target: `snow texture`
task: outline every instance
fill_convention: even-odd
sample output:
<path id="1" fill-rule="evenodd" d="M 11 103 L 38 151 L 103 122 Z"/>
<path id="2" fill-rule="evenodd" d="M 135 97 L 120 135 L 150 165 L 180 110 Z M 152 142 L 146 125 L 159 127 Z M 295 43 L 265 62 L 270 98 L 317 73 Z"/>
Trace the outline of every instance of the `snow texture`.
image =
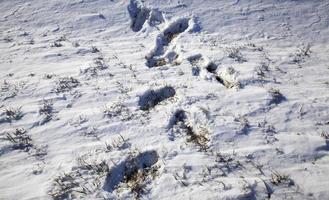
<path id="1" fill-rule="evenodd" d="M 306 1 L 300 0 L 247 0 L 51 0 L 1 0 L 0 8 L 0 199 L 170 199 L 329 199 L 329 0 Z"/>

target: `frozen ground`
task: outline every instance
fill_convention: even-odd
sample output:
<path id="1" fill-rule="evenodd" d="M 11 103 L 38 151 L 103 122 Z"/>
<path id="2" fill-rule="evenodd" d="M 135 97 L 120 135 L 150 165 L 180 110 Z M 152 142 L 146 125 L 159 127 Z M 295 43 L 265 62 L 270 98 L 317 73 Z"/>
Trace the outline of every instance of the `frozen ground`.
<path id="1" fill-rule="evenodd" d="M 300 0 L 148 0 L 50 0 L 1 0 L 0 5 L 0 68 L 1 72 L 0 105 L 0 199 L 254 199 L 329 199 L 329 2 L 325 0 L 312 1 Z"/>

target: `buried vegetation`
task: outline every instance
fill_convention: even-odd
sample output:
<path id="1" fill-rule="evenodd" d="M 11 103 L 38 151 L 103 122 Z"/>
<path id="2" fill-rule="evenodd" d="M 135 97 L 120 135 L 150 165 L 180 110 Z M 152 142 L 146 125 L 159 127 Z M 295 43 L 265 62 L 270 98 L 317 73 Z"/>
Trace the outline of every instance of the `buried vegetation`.
<path id="1" fill-rule="evenodd" d="M 217 71 L 218 67 L 218 65 L 212 62 L 211 62 L 206 66 L 206 70 L 210 73 L 213 74 L 217 82 L 218 82 L 227 88 L 227 89 L 236 88 L 238 89 L 241 88 L 241 85 L 239 81 L 235 80 L 235 76 L 236 72 L 234 68 L 233 67 L 229 67 L 220 73 Z"/>
<path id="2" fill-rule="evenodd" d="M 177 110 L 174 114 L 172 118 L 170 120 L 168 128 L 172 129 L 172 133 L 169 136 L 169 140 L 173 140 L 178 136 L 182 135 L 183 136 L 187 136 L 187 142 L 192 143 L 193 143 L 199 147 L 200 151 L 207 151 L 209 147 L 208 144 L 210 140 L 209 137 L 209 133 L 208 129 L 204 126 L 200 125 L 195 128 L 189 119 L 187 113 L 183 110 Z"/>
<path id="3" fill-rule="evenodd" d="M 155 165 L 158 161 L 159 156 L 157 152 L 153 150 L 142 152 L 135 156 L 131 155 L 127 157 L 124 161 L 112 167 L 108 173 L 105 183 L 104 188 L 106 191 L 111 192 L 118 188 L 121 182 L 121 186 L 128 188 L 136 197 L 140 197 L 144 193 L 146 192 L 147 184 L 151 182 L 152 178 L 154 178 L 158 169 Z"/>
<path id="4" fill-rule="evenodd" d="M 28 134 L 27 130 L 23 128 L 17 128 L 7 132 L 5 137 L 4 140 L 9 141 L 11 144 L 11 148 L 14 150 L 20 150 L 28 153 L 36 158 L 41 159 L 45 156 L 47 155 L 47 146 L 38 146 L 34 144 L 30 134 Z"/>
<path id="5" fill-rule="evenodd" d="M 146 57 L 147 63 L 146 63 L 149 68 L 166 65 L 167 63 L 165 59 L 165 55 L 167 52 L 167 47 L 170 45 L 174 38 L 175 38 L 180 34 L 187 30 L 189 26 L 189 19 L 187 18 L 183 18 L 175 21 L 168 26 L 157 38 L 155 48 Z"/>
<path id="6" fill-rule="evenodd" d="M 56 94 L 57 93 L 61 93 L 70 91 L 74 88 L 78 87 L 80 84 L 80 82 L 76 79 L 72 77 L 62 77 L 64 78 L 60 78 L 57 82 L 57 85 L 55 89 Z"/>
<path id="7" fill-rule="evenodd" d="M 43 118 L 41 122 L 41 124 L 43 124 L 49 121 L 53 118 L 53 113 L 54 111 L 53 106 L 53 102 L 50 100 L 46 100 L 44 99 L 41 104 L 40 108 L 39 109 L 39 113 Z"/>
<path id="8" fill-rule="evenodd" d="M 14 120 L 19 120 L 23 117 L 23 113 L 21 109 L 23 107 L 19 106 L 21 107 L 9 107 L 5 108 L 3 112 L 4 118 L 2 121 L 8 122 L 12 122 Z"/>
<path id="9" fill-rule="evenodd" d="M 27 151 L 33 146 L 31 136 L 27 134 L 27 131 L 23 128 L 16 128 L 15 130 L 6 133 L 6 138 L 4 139 L 12 143 L 13 150 L 14 149 L 23 150 Z"/>
<path id="10" fill-rule="evenodd" d="M 72 168 L 72 171 L 62 174 L 53 179 L 53 182 L 51 190 L 50 189 L 49 194 L 52 198 L 57 200 L 62 199 L 80 199 L 83 197 L 93 193 L 100 189 L 102 185 L 102 182 L 109 170 L 108 164 L 104 161 L 99 162 L 93 161 L 92 162 L 88 161 L 83 157 L 77 158 L 78 166 Z"/>
<path id="11" fill-rule="evenodd" d="M 165 86 L 165 87 L 155 90 L 150 90 L 146 91 L 143 95 L 140 96 L 138 104 L 141 110 L 145 110 L 143 111 L 149 110 L 157 105 L 163 101 L 171 97 L 175 96 L 176 92 L 174 88 L 170 86 Z"/>

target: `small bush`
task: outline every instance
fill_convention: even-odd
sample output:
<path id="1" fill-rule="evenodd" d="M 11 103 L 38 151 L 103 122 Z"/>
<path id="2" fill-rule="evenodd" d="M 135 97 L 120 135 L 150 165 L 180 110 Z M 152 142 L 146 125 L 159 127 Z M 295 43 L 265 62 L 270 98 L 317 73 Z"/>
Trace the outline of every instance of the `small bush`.
<path id="1" fill-rule="evenodd" d="M 121 150 L 126 149 L 131 147 L 131 145 L 128 140 L 129 139 L 124 138 L 120 133 L 118 138 L 114 139 L 109 143 L 105 142 L 106 151 L 110 152 L 111 151 L 115 149 Z"/>
<path id="2" fill-rule="evenodd" d="M 250 129 L 250 125 L 248 119 L 244 117 L 239 117 L 234 120 L 240 123 L 238 124 L 240 125 L 238 130 L 238 134 L 245 134 L 245 135 L 249 133 Z"/>
<path id="3" fill-rule="evenodd" d="M 77 167 L 73 169 L 81 169 L 88 170 L 90 174 L 95 174 L 103 176 L 107 173 L 109 172 L 109 167 L 107 163 L 104 160 L 99 163 L 92 162 L 88 162 L 82 155 L 82 157 L 78 157 L 77 160 L 78 167 Z"/>
<path id="4" fill-rule="evenodd" d="M 135 153 L 130 154 L 127 158 L 118 164 L 115 164 L 110 170 L 106 179 L 105 186 L 105 190 L 109 192 L 113 192 L 115 190 L 119 187 L 126 187 L 138 198 L 146 191 L 146 187 L 150 182 L 152 177 L 154 179 L 157 173 L 158 168 L 156 164 L 159 158 L 157 151 L 152 150 L 151 151 L 139 152 L 136 156 Z"/>
<path id="5" fill-rule="evenodd" d="M 227 174 L 231 173 L 236 170 L 241 169 L 243 166 L 240 161 L 236 159 L 236 155 L 233 151 L 232 155 L 227 154 L 223 154 L 220 152 L 216 153 L 215 154 L 215 160 L 218 164 L 217 168 L 218 167 L 221 170 L 222 174 L 220 175 L 225 176 L 227 176 Z"/>
<path id="6" fill-rule="evenodd" d="M 113 104 L 106 105 L 104 108 L 103 113 L 105 117 L 109 118 L 113 118 L 118 117 L 122 120 L 125 121 L 130 120 L 133 116 L 129 109 L 124 105 L 121 103 L 111 103 Z"/>
<path id="7" fill-rule="evenodd" d="M 294 185 L 294 181 L 291 179 L 289 175 L 282 174 L 278 173 L 280 172 L 274 171 L 273 172 L 271 175 L 271 180 L 270 180 L 272 184 L 277 185 L 285 184 L 289 186 Z"/>
<path id="8" fill-rule="evenodd" d="M 304 61 L 306 57 L 308 57 L 309 56 L 311 52 L 309 43 L 308 45 L 304 46 L 303 46 L 297 50 L 297 52 L 295 54 L 291 55 L 292 59 L 292 63 L 298 63 L 298 64 Z"/>
<path id="9" fill-rule="evenodd" d="M 261 65 L 256 68 L 256 72 L 257 76 L 261 79 L 265 78 L 267 72 L 269 72 L 269 65 L 268 63 L 262 62 Z"/>
<path id="10" fill-rule="evenodd" d="M 104 70 L 108 68 L 108 65 L 104 62 L 104 58 L 102 57 L 97 57 L 99 58 L 95 58 L 93 62 L 90 66 L 91 67 L 86 68 L 81 70 L 80 72 L 83 74 L 90 75 L 88 76 L 94 77 L 98 75 L 100 71 Z"/>
<path id="11" fill-rule="evenodd" d="M 87 129 L 84 133 L 84 135 L 89 137 L 93 137 L 97 138 L 98 136 L 98 129 L 95 127 L 91 127 Z"/>
<path id="12" fill-rule="evenodd" d="M 48 121 L 52 119 L 53 113 L 53 104 L 51 100 L 43 100 L 40 108 L 39 109 L 39 114 L 45 116 L 45 120 Z"/>
<path id="13" fill-rule="evenodd" d="M 210 140 L 209 137 L 209 133 L 208 129 L 204 126 L 200 125 L 195 130 L 193 127 L 193 123 L 188 121 L 188 117 L 186 112 L 183 110 L 177 110 L 171 118 L 169 123 L 168 128 L 171 128 L 173 133 L 169 136 L 169 140 L 174 140 L 175 136 L 178 135 L 183 135 L 187 136 L 187 142 L 193 143 L 199 147 L 201 151 L 207 151 L 208 147 L 208 144 Z"/>
<path id="14" fill-rule="evenodd" d="M 191 126 L 186 126 L 187 135 L 188 137 L 187 142 L 192 142 L 199 146 L 201 151 L 207 151 L 208 147 L 208 142 L 210 141 L 209 137 L 209 133 L 208 130 L 204 127 L 198 127 L 200 128 L 196 131 L 198 132 L 194 132 Z"/>
<path id="15" fill-rule="evenodd" d="M 156 173 L 157 169 L 154 165 L 158 160 L 158 155 L 156 151 L 149 151 L 141 153 L 135 157 L 131 157 L 126 160 L 125 164 L 124 175 L 124 179 L 123 181 L 126 185 L 131 191 L 138 198 L 146 191 L 147 181 L 148 178 Z"/>
<path id="16" fill-rule="evenodd" d="M 28 134 L 27 136 L 27 131 L 23 128 L 18 128 L 14 130 L 14 131 L 6 133 L 6 140 L 11 142 L 13 144 L 13 148 L 16 149 L 24 150 L 28 150 L 33 146 L 31 137 Z"/>
<path id="17" fill-rule="evenodd" d="M 47 155 L 47 146 L 42 146 L 40 147 L 33 144 L 33 141 L 30 135 L 28 135 L 26 130 L 23 128 L 17 128 L 13 130 L 6 133 L 6 138 L 4 139 L 12 143 L 12 148 L 15 150 L 22 150 L 28 152 L 30 156 L 31 155 L 38 159 L 42 159 L 43 157 Z"/>
<path id="18" fill-rule="evenodd" d="M 53 199 L 80 199 L 84 196 L 86 196 L 93 193 L 101 188 L 102 180 L 106 175 L 109 171 L 108 164 L 104 161 L 98 163 L 95 161 L 88 162 L 84 157 L 79 157 L 77 160 L 78 166 L 72 168 L 72 171 L 60 175 L 53 180 L 53 186 L 49 194 Z"/>
<path id="19" fill-rule="evenodd" d="M 239 48 L 238 48 L 232 47 L 234 48 L 228 48 L 224 51 L 226 51 L 229 58 L 233 59 L 238 62 L 241 63 L 246 62 L 248 61 L 244 58 L 243 57 L 241 53 L 240 52 Z"/>
<path id="20" fill-rule="evenodd" d="M 80 84 L 80 82 L 76 79 L 72 77 L 63 77 L 65 78 L 60 78 L 57 83 L 57 85 L 55 89 L 56 93 L 61 93 L 70 91 L 74 88 L 78 87 Z"/>
<path id="21" fill-rule="evenodd" d="M 151 177 L 155 178 L 158 169 L 155 167 L 150 167 L 148 168 L 140 169 L 135 172 L 131 175 L 127 177 L 126 178 L 124 181 L 126 185 L 131 191 L 135 196 L 136 198 L 140 198 L 142 194 L 146 192 L 148 190 L 146 190 L 148 182 L 148 179 Z"/>
<path id="22" fill-rule="evenodd" d="M 13 120 L 18 120 L 22 118 L 23 116 L 23 114 L 21 110 L 22 107 L 12 108 L 14 107 L 8 107 L 7 109 L 6 107 L 4 111 L 6 120 L 10 122 Z"/>
<path id="23" fill-rule="evenodd" d="M 156 67 L 163 66 L 167 64 L 167 62 L 165 58 L 158 58 L 160 59 L 156 59 L 153 66 Z"/>
<path id="24" fill-rule="evenodd" d="M 53 47 L 62 47 L 63 46 L 60 41 L 54 41 L 52 45 L 50 46 Z"/>
<path id="25" fill-rule="evenodd" d="M 1 96 L 3 96 L 3 100 L 4 100 L 15 97 L 18 94 L 20 85 L 18 84 L 11 83 L 5 80 L 2 83 L 0 88 Z"/>

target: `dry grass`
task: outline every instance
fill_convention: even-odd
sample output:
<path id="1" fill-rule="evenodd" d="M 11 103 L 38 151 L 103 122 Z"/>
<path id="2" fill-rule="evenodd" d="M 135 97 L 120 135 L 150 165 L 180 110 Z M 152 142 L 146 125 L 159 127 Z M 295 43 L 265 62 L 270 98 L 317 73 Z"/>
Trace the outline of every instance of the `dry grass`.
<path id="1" fill-rule="evenodd" d="M 125 180 L 123 181 L 126 185 L 126 187 L 130 189 L 130 190 L 135 196 L 138 199 L 145 193 L 147 192 L 147 185 L 151 179 L 153 179 L 157 176 L 158 170 L 159 169 L 155 166 L 151 166 L 153 167 L 150 167 L 139 169 L 130 174 L 125 176 Z"/>
<path id="2" fill-rule="evenodd" d="M 44 116 L 45 117 L 45 121 L 48 121 L 52 119 L 53 113 L 53 104 L 51 100 L 43 100 L 41 104 L 41 107 L 39 109 L 39 114 Z"/>
<path id="3" fill-rule="evenodd" d="M 78 199 L 82 198 L 99 190 L 102 186 L 103 180 L 109 171 L 109 167 L 105 161 L 98 163 L 95 161 L 89 162 L 83 157 L 78 157 L 77 162 L 78 166 L 72 168 L 72 171 L 63 174 L 56 177 L 53 181 L 53 186 L 49 194 L 53 199 Z"/>
<path id="4" fill-rule="evenodd" d="M 57 82 L 57 84 L 55 90 L 56 93 L 61 93 L 70 91 L 74 88 L 78 87 L 80 84 L 80 82 L 76 79 L 72 77 L 62 77 L 64 78 L 60 78 Z"/>
<path id="5" fill-rule="evenodd" d="M 292 179 L 291 179 L 289 175 L 282 174 L 276 171 L 273 171 L 271 175 L 271 179 L 270 180 L 272 184 L 277 185 L 285 184 L 289 186 L 294 185 L 294 183 Z"/>
<path id="6" fill-rule="evenodd" d="M 130 144 L 128 139 L 124 138 L 121 134 L 118 135 L 120 136 L 114 139 L 110 142 L 105 142 L 106 151 L 110 152 L 111 151 L 115 149 L 121 150 L 126 149 L 131 147 L 131 144 Z"/>
<path id="7" fill-rule="evenodd" d="M 4 109 L 5 119 L 10 122 L 13 120 L 18 120 L 22 118 L 23 116 L 23 114 L 21 110 L 22 107 L 21 106 L 19 107 L 15 107 L 17 108 L 12 107 L 8 107 Z"/>
<path id="8" fill-rule="evenodd" d="M 208 144 L 210 140 L 209 138 L 209 134 L 208 130 L 204 127 L 199 127 L 197 131 L 198 132 L 194 132 L 192 127 L 188 125 L 187 127 L 186 125 L 186 132 L 188 136 L 187 142 L 191 142 L 195 144 L 199 147 L 201 151 L 207 151 L 208 147 L 209 148 Z"/>
<path id="9" fill-rule="evenodd" d="M 27 134 L 27 131 L 23 128 L 17 128 L 11 132 L 7 132 L 6 135 L 6 140 L 11 142 L 13 144 L 13 148 L 15 149 L 26 150 L 26 151 L 33 147 L 32 141 L 31 137 Z"/>

